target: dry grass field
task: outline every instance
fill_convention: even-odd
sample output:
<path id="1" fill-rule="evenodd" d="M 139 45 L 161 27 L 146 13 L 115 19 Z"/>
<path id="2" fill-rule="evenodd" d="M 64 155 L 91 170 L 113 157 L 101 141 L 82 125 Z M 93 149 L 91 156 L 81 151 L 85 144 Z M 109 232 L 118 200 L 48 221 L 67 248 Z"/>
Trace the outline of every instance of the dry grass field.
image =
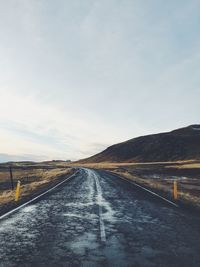
<path id="1" fill-rule="evenodd" d="M 178 162 L 138 163 L 100 163 L 82 164 L 81 166 L 90 168 L 107 170 L 117 174 L 121 175 L 157 192 L 170 199 L 173 199 L 173 181 L 177 179 L 178 187 L 178 202 L 200 209 L 200 162 L 196 161 L 176 161 Z M 19 203 L 21 203 L 42 192 L 51 186 L 62 180 L 65 176 L 73 173 L 73 167 L 81 165 L 79 164 L 63 162 L 55 162 L 29 163 L 24 162 L 20 163 L 12 163 L 13 178 L 15 189 L 18 180 L 21 180 L 21 197 Z M 11 186 L 9 168 L 10 164 L 0 164 L 0 215 L 19 204 L 14 201 L 15 190 L 11 190 Z"/>
<path id="2" fill-rule="evenodd" d="M 18 179 L 21 183 L 21 194 L 19 204 L 42 192 L 60 181 L 64 178 L 66 178 L 66 175 L 71 175 L 73 172 L 72 168 L 68 168 L 66 165 L 56 163 L 48 164 L 32 164 L 16 163 L 12 164 L 12 168 L 14 185 L 14 190 L 12 190 L 9 170 L 9 166 L 6 164 L 0 164 L 0 214 L 1 214 L 18 205 L 14 200 L 15 196 L 15 190 Z"/>
<path id="3" fill-rule="evenodd" d="M 151 189 L 152 190 L 161 194 L 169 199 L 173 199 L 173 183 L 176 179 L 178 186 L 178 198 L 177 202 L 189 206 L 194 207 L 200 210 L 200 161 L 190 161 L 163 162 L 143 163 L 98 163 L 82 164 L 82 166 L 90 168 L 102 169 L 107 170 L 125 177 L 134 181 L 139 184 Z"/>

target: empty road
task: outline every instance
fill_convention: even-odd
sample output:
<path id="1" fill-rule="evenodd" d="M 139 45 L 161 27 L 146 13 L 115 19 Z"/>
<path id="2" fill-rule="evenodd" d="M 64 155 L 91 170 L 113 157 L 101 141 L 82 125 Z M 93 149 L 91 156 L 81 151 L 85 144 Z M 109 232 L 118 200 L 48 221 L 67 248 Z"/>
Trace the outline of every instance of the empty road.
<path id="1" fill-rule="evenodd" d="M 200 266 L 200 218 L 177 209 L 161 201 L 138 189 L 117 177 L 103 171 L 97 171 L 86 169 L 79 169 L 78 173 L 68 181 L 36 202 L 25 207 L 0 221 L 0 266 L 6 267 L 15 266 L 43 266 L 47 267 L 56 266 L 134 266 L 138 267 L 143 266 L 151 267 L 155 266 L 166 267 L 172 266 L 177 267 L 196 267 Z"/>

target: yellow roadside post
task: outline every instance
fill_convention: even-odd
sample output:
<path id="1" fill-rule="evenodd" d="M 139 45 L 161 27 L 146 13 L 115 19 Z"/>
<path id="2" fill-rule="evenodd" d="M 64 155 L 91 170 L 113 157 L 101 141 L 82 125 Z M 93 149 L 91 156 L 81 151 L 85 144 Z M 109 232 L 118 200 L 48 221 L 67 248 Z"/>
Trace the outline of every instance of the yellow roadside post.
<path id="1" fill-rule="evenodd" d="M 173 196 L 176 201 L 178 197 L 177 185 L 177 182 L 178 181 L 174 180 L 173 187 Z"/>
<path id="2" fill-rule="evenodd" d="M 17 184 L 15 196 L 15 201 L 18 201 L 20 197 L 20 188 L 21 182 L 19 181 L 18 180 Z"/>

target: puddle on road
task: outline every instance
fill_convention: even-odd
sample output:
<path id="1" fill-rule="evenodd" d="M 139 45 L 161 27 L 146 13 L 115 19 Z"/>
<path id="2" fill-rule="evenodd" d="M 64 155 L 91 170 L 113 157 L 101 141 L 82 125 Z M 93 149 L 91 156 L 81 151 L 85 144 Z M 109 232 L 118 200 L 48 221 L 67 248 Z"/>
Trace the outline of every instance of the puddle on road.
<path id="1" fill-rule="evenodd" d="M 112 236 L 111 238 L 110 236 L 109 243 L 104 250 L 104 254 L 107 260 L 108 267 L 109 266 L 113 266 L 113 263 L 115 263 L 114 267 L 123 266 L 124 266 L 124 262 L 127 260 L 124 252 L 124 248 L 122 244 L 118 239 L 117 236 Z M 117 258 L 117 262 L 116 260 Z"/>
<path id="2" fill-rule="evenodd" d="M 70 217 L 84 218 L 84 216 L 78 214 L 68 213 L 64 213 L 63 216 Z"/>
<path id="3" fill-rule="evenodd" d="M 117 220 L 116 219 L 114 215 L 115 215 L 115 211 L 113 210 L 108 202 L 103 199 L 102 203 L 101 204 L 102 208 L 104 212 L 102 215 L 102 217 L 104 220 L 110 222 L 108 223 L 113 223 Z"/>
<path id="4" fill-rule="evenodd" d="M 94 219 L 98 219 L 98 216 L 95 214 L 89 214 L 89 213 L 86 215 L 82 215 L 74 213 L 64 213 L 63 216 L 70 217 L 74 217 L 83 219 L 88 220 Z"/>
<path id="5" fill-rule="evenodd" d="M 77 254 L 83 256 L 87 256 L 89 250 L 90 252 L 90 253 L 98 248 L 99 244 L 97 243 L 97 239 L 95 234 L 90 233 L 86 233 L 81 236 L 77 238 L 72 242 L 66 243 L 68 248 L 71 248 L 74 254 Z"/>
<path id="6" fill-rule="evenodd" d="M 30 216 L 30 214 L 26 216 L 26 215 L 27 211 L 22 210 L 18 213 L 14 214 L 10 217 L 4 221 L 4 219 L 1 223 L 0 228 L 0 232 L 4 232 L 9 230 L 15 232 L 14 228 L 15 229 L 16 229 L 20 228 L 16 226 L 17 224 L 20 225 L 26 225 L 26 223 L 29 219 L 29 224 L 33 222 L 34 221 L 34 217 L 32 216 L 31 218 L 27 217 L 28 216 Z"/>
<path id="7" fill-rule="evenodd" d="M 66 203 L 65 206 L 68 207 L 86 207 L 94 205 L 94 202 L 87 202 L 85 203 L 79 202 L 75 203 Z"/>
<path id="8" fill-rule="evenodd" d="M 32 205 L 24 207 L 21 211 L 26 213 L 27 212 L 32 212 L 36 210 L 36 205 Z"/>

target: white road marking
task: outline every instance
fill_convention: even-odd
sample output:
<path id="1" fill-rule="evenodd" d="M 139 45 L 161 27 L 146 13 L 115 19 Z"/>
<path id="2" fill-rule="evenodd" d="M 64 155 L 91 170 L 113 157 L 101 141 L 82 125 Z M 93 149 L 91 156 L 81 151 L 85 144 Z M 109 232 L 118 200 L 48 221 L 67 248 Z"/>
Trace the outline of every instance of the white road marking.
<path id="1" fill-rule="evenodd" d="M 99 214 L 100 230 L 101 240 L 102 242 L 106 242 L 106 235 L 104 222 L 102 214 L 102 205 L 103 201 L 102 196 L 102 192 L 98 177 L 94 172 L 93 175 L 94 173 L 95 184 L 96 182 L 97 194 L 97 203 L 99 207 Z"/>
<path id="2" fill-rule="evenodd" d="M 0 220 L 3 219 L 8 216 L 20 209 L 26 206 L 36 200 L 45 195 L 56 188 L 70 179 L 75 176 L 77 172 L 75 173 L 63 181 L 53 187 L 49 189 L 43 193 L 39 195 L 25 203 L 10 211 L 1 216 L 0 215 Z"/>
<path id="3" fill-rule="evenodd" d="M 99 209 L 99 218 L 100 234 L 101 240 L 102 242 L 106 242 L 106 237 L 105 224 L 104 224 L 102 208 L 104 200 L 102 196 L 102 192 L 98 177 L 95 171 L 89 169 L 85 169 L 90 177 L 92 176 L 94 179 L 96 186 L 97 190 L 96 203 L 98 205 Z"/>

